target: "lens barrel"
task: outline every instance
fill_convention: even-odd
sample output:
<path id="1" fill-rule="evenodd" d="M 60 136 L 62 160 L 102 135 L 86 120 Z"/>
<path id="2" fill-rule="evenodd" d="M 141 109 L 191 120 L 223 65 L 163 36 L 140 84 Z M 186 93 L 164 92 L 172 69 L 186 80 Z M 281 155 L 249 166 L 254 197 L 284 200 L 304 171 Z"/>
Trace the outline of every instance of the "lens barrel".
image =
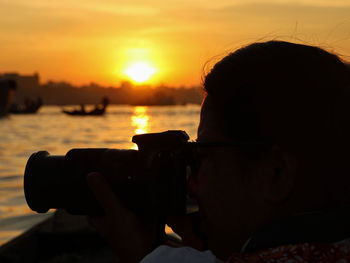
<path id="1" fill-rule="evenodd" d="M 83 215 L 94 215 L 103 214 L 103 212 L 93 195 L 86 181 L 86 176 L 91 172 L 98 172 L 104 175 L 114 173 L 113 167 L 110 167 L 113 162 L 109 161 L 107 157 L 111 155 L 116 156 L 120 155 L 118 150 L 112 150 L 104 148 L 96 148 L 92 149 L 72 149 L 64 156 L 52 156 L 46 151 L 40 151 L 31 155 L 26 165 L 24 177 L 24 187 L 25 197 L 29 207 L 34 211 L 41 213 L 45 213 L 52 208 L 62 208 L 72 214 Z M 109 166 L 104 163 L 106 159 Z"/>
<path id="2" fill-rule="evenodd" d="M 56 196 L 60 196 L 57 192 L 57 179 L 61 178 L 61 174 L 63 174 L 64 162 L 64 156 L 52 156 L 46 151 L 40 151 L 31 155 L 28 161 L 25 169 L 24 180 L 24 189 L 25 197 L 29 207 L 34 211 L 40 213 L 44 213 L 54 206 L 56 202 L 55 203 Z"/>
<path id="3" fill-rule="evenodd" d="M 26 201 L 31 209 L 39 213 L 44 213 L 53 208 L 62 208 L 72 214 L 81 215 L 103 215 L 103 211 L 87 183 L 86 176 L 92 172 L 99 172 L 110 185 L 112 190 L 124 206 L 137 214 L 145 216 L 150 214 L 169 215 L 176 215 L 186 213 L 186 168 L 190 159 L 188 153 L 187 134 L 182 131 L 166 131 L 168 132 L 140 135 L 134 136 L 133 141 L 139 146 L 139 150 L 114 149 L 102 148 L 72 149 L 65 155 L 51 155 L 46 151 L 40 151 L 31 155 L 26 165 L 24 177 L 24 189 Z"/>

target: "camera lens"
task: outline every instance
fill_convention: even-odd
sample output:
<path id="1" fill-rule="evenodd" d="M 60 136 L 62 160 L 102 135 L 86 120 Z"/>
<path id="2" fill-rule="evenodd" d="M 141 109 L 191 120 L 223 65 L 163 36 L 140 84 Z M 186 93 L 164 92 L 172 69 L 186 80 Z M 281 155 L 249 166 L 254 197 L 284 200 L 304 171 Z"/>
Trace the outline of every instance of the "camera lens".
<path id="1" fill-rule="evenodd" d="M 32 154 L 28 161 L 25 169 L 24 182 L 24 187 L 25 197 L 30 208 L 35 211 L 39 213 L 44 213 L 48 211 L 53 204 L 57 204 L 57 196 L 61 196 L 57 193 L 58 189 L 57 184 L 60 184 L 57 181 L 63 173 L 64 156 L 52 156 L 46 151 L 39 151 L 39 152 Z"/>

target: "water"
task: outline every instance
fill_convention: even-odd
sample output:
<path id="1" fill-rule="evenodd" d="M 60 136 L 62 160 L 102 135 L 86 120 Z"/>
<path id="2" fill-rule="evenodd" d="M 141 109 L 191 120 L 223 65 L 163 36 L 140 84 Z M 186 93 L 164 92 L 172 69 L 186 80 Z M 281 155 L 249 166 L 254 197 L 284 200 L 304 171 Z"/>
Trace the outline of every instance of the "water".
<path id="1" fill-rule="evenodd" d="M 64 155 L 70 148 L 97 147 L 120 148 L 130 149 L 136 147 L 131 141 L 132 135 L 137 134 L 177 129 L 184 130 L 190 135 L 191 139 L 195 139 L 199 120 L 200 106 L 196 105 L 189 105 L 185 106 L 140 107 L 126 106 L 110 106 L 105 116 L 89 117 L 68 116 L 62 113 L 60 108 L 55 106 L 46 106 L 41 108 L 37 115 L 12 115 L 8 118 L 0 119 L 0 245 L 20 234 L 34 225 L 48 217 L 48 214 L 36 214 L 27 207 L 24 197 L 23 188 L 23 176 L 25 164 L 32 153 L 41 150 L 46 150 L 55 155 Z"/>

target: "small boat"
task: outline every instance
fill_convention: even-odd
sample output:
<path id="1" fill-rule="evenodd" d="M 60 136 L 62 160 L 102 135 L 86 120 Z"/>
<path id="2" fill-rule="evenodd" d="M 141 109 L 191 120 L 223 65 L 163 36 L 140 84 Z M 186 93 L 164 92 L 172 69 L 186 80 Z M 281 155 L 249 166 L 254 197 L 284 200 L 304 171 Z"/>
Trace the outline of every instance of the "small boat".
<path id="1" fill-rule="evenodd" d="M 64 211 L 59 209 L 49 218 L 33 227 L 19 236 L 0 247 L 0 263 L 36 263 L 40 262 L 44 263 L 73 262 L 77 263 L 96 262 L 102 262 L 106 263 L 119 262 L 111 247 L 97 233 L 89 224 L 86 216 L 71 215 Z M 182 244 L 176 235 L 172 234 L 167 234 L 168 245 L 179 246 Z"/>
<path id="2" fill-rule="evenodd" d="M 8 112 L 9 108 L 11 104 L 14 93 L 14 91 L 16 88 L 16 83 L 14 80 L 10 80 L 4 79 L 6 80 L 0 80 L 0 117 L 5 116 Z"/>
<path id="3" fill-rule="evenodd" d="M 104 114 L 105 112 L 105 108 L 96 108 L 93 110 L 88 112 L 80 110 L 66 111 L 68 110 L 62 110 L 62 112 L 68 115 L 75 116 L 100 116 Z"/>
<path id="4" fill-rule="evenodd" d="M 85 108 L 84 104 L 81 104 L 80 107 L 82 107 L 78 110 L 69 111 L 67 110 L 62 110 L 62 112 L 68 115 L 75 116 L 100 116 L 104 114 L 109 103 L 109 101 L 107 98 L 103 98 L 102 101 L 101 105 L 96 105 L 94 109 L 90 111 L 86 111 Z"/>
<path id="5" fill-rule="evenodd" d="M 24 262 L 29 263 L 44 262 L 46 263 L 61 262 L 115 262 L 115 256 L 112 250 L 104 240 L 98 235 L 94 229 L 90 227 L 85 216 L 73 216 L 62 210 L 57 210 L 51 217 L 33 227 L 26 232 L 0 247 L 0 263 L 17 263 Z"/>
<path id="6" fill-rule="evenodd" d="M 34 100 L 27 99 L 24 103 L 23 105 L 13 104 L 11 106 L 9 110 L 9 113 L 14 114 L 35 114 L 39 109 L 42 105 L 42 99 L 39 97 L 36 101 Z"/>

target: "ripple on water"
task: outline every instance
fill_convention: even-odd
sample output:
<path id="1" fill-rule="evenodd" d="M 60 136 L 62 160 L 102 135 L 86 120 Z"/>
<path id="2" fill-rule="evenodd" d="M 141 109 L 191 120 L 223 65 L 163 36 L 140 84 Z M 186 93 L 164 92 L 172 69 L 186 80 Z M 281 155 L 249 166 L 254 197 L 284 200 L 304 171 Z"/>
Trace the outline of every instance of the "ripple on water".
<path id="1" fill-rule="evenodd" d="M 4 244 L 8 241 L 14 238 L 22 233 L 22 231 L 16 230 L 11 231 L 1 230 L 0 233 L 0 246 Z"/>
<path id="2" fill-rule="evenodd" d="M 21 206 L 25 203 L 26 203 L 24 195 L 22 188 L 21 191 L 14 195 L 10 196 L 10 195 L 0 201 L 0 205 L 8 208 L 15 207 L 15 208 Z"/>
<path id="3" fill-rule="evenodd" d="M 14 181 L 22 180 L 23 178 L 23 176 L 21 175 L 13 175 L 3 176 L 1 175 L 3 172 L 2 168 L 1 170 L 0 168 L 0 182 L 3 181 L 9 182 Z M 1 183 L 0 186 L 2 186 Z M 5 171 L 6 173 L 6 170 Z"/>

